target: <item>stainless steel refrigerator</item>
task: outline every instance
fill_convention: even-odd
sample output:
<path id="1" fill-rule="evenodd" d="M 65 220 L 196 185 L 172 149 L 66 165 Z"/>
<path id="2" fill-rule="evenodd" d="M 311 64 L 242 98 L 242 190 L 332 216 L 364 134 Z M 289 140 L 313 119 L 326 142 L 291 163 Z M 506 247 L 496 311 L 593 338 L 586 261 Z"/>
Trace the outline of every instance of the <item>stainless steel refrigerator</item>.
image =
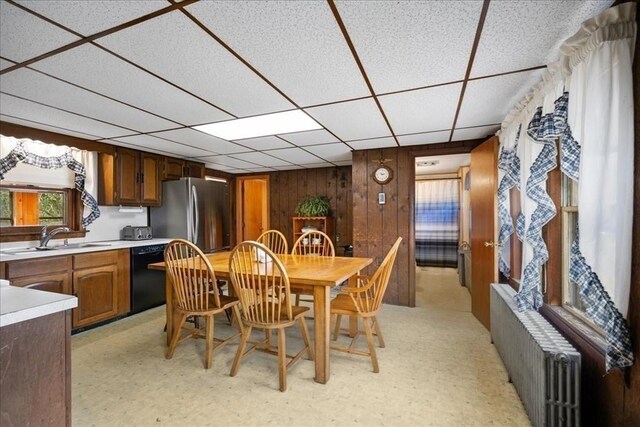
<path id="1" fill-rule="evenodd" d="M 229 189 L 227 183 L 196 178 L 181 178 L 180 180 L 163 182 L 162 206 L 151 208 L 150 215 L 150 223 L 152 227 L 153 236 L 161 238 L 179 238 L 187 240 L 195 244 L 205 252 L 212 252 L 229 249 L 230 245 L 230 208 Z"/>

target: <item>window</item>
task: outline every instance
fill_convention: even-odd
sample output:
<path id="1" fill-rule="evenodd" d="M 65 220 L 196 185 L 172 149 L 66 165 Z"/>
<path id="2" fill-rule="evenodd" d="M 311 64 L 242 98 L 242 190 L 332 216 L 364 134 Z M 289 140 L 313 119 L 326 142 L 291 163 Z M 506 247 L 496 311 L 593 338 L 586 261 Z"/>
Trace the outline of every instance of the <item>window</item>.
<path id="1" fill-rule="evenodd" d="M 45 225 L 54 227 L 66 226 L 73 230 L 81 230 L 80 221 L 82 210 L 82 206 L 78 192 L 73 189 L 54 189 L 35 186 L 1 185 L 0 192 L 0 241 L 11 241 L 34 240 L 38 238 L 41 227 Z M 84 233 L 75 235 L 67 237 L 80 237 Z"/>
<path id="2" fill-rule="evenodd" d="M 563 173 L 561 175 L 561 210 L 562 232 L 562 303 L 563 307 L 588 324 L 598 332 L 604 335 L 604 331 L 595 324 L 586 314 L 586 307 L 582 300 L 578 287 L 575 283 L 569 280 L 569 273 L 571 246 L 576 237 L 579 216 L 578 203 L 578 183 L 569 178 L 568 176 Z"/>

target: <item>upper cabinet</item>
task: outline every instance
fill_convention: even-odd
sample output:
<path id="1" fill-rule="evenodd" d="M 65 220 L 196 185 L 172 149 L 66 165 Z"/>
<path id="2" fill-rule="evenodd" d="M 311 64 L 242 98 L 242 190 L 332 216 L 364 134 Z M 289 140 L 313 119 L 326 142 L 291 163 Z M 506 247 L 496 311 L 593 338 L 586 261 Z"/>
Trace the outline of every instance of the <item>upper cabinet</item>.
<path id="1" fill-rule="evenodd" d="M 120 205 L 157 206 L 161 205 L 161 183 L 162 157 L 144 152 L 118 147 L 114 155 L 100 153 L 99 158 L 98 201 L 99 205 Z"/>
<path id="2" fill-rule="evenodd" d="M 205 178 L 205 165 L 201 163 L 168 157 L 164 157 L 164 165 L 162 177 L 163 180 L 168 180 L 179 179 L 183 177 Z"/>

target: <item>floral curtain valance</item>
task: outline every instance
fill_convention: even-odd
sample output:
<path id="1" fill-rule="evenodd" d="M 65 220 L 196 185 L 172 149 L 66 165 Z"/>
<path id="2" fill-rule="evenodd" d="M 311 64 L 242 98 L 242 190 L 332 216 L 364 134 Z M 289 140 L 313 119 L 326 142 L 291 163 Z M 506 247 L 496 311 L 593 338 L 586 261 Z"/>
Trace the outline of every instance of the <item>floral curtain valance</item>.
<path id="1" fill-rule="evenodd" d="M 505 244 L 514 230 L 509 209 L 509 189 L 521 184 L 521 211 L 517 217 L 515 230 L 523 244 L 521 283 L 516 299 L 520 310 L 537 309 L 542 305 L 542 266 L 548 261 L 548 252 L 542 236 L 542 227 L 556 215 L 556 207 L 547 193 L 546 182 L 548 173 L 557 167 L 578 185 L 578 223 L 570 251 L 569 280 L 578 288 L 588 316 L 607 333 L 607 368 L 631 366 L 633 362 L 632 346 L 625 318 L 628 306 L 630 288 L 634 147 L 632 81 L 631 67 L 636 34 L 636 3 L 626 3 L 608 10 L 583 24 L 579 32 L 561 45 L 561 60 L 548 66 L 543 79 L 505 120 L 500 131 L 499 188 L 498 192 L 500 243 Z M 500 269 L 506 276 L 511 273 L 508 263 L 508 244 L 500 252 Z M 517 166 L 521 170 L 514 183 Z"/>
<path id="2" fill-rule="evenodd" d="M 18 141 L 16 146 L 4 157 L 0 159 L 0 180 L 4 180 L 5 174 L 21 162 L 45 169 L 58 169 L 66 166 L 75 173 L 74 184 L 76 190 L 80 192 L 82 202 L 89 210 L 88 215 L 84 216 L 82 220 L 82 226 L 86 228 L 90 224 L 101 215 L 97 203 L 94 197 L 86 191 L 85 186 L 86 174 L 85 167 L 73 157 L 69 150 L 58 156 L 52 157 L 44 157 L 28 151 L 22 141 Z"/>

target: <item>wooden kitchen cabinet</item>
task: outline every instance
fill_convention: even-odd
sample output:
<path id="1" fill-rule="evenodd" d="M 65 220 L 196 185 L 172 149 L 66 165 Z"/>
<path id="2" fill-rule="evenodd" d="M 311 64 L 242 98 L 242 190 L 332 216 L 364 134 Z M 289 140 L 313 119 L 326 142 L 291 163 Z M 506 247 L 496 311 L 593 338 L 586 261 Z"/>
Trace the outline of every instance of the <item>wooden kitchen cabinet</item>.
<path id="1" fill-rule="evenodd" d="M 78 299 L 78 307 L 73 309 L 72 324 L 73 329 L 84 327 L 126 314 L 130 311 L 130 249 L 121 249 L 73 255 L 40 258 L 0 263 L 0 275 L 11 281 L 12 286 L 26 287 L 34 289 L 65 294 L 74 294 Z"/>
<path id="2" fill-rule="evenodd" d="M 65 294 L 71 294 L 71 266 L 70 257 L 63 256 L 61 257 L 51 257 L 36 259 L 11 262 L 6 262 L 6 278 L 15 286 Z"/>
<path id="3" fill-rule="evenodd" d="M 161 206 L 161 187 L 162 157 L 152 154 L 135 150 L 118 147 L 115 154 L 99 153 L 98 204 L 111 206 L 118 205 L 155 206 Z"/>
<path id="4" fill-rule="evenodd" d="M 73 256 L 73 293 L 78 297 L 78 306 L 73 312 L 73 328 L 83 327 L 127 313 L 130 309 L 130 283 L 129 250 L 117 250 L 82 254 Z"/>
<path id="5" fill-rule="evenodd" d="M 205 178 L 205 165 L 201 163 L 168 157 L 165 156 L 162 176 L 162 180 L 172 180 L 179 179 L 183 177 Z"/>

